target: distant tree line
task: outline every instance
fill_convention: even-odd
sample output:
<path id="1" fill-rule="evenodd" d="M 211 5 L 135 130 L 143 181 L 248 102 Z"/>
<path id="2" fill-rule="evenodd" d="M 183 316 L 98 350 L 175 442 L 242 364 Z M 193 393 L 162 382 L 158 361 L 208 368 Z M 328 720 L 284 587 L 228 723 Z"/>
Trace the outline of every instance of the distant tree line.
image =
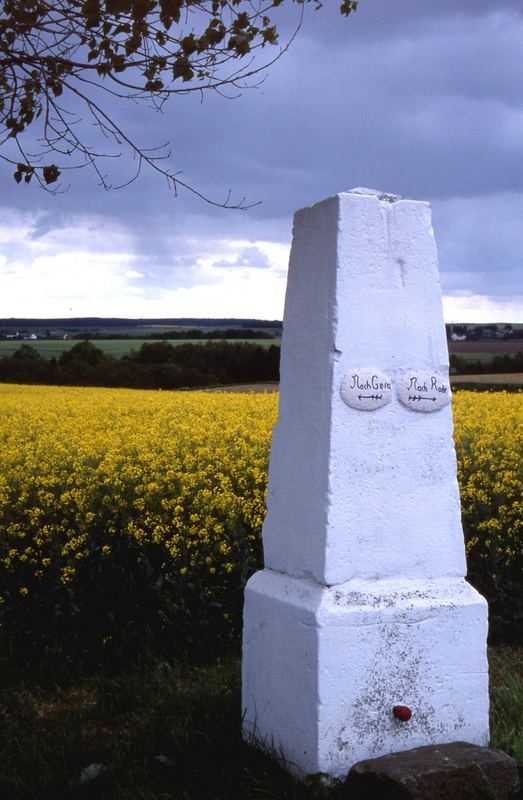
<path id="1" fill-rule="evenodd" d="M 523 352 L 520 351 L 512 355 L 506 354 L 493 356 L 492 358 L 484 361 L 475 361 L 452 354 L 450 356 L 450 366 L 453 371 L 460 375 L 483 374 L 491 374 L 514 373 L 523 372 Z"/>
<path id="2" fill-rule="evenodd" d="M 13 318 L 0 318 L 0 328 L 13 329 L 19 329 L 23 327 L 38 328 L 53 328 L 82 330 L 86 328 L 91 328 L 97 330 L 113 327 L 134 327 L 155 325 L 183 327 L 215 327 L 281 328 L 282 324 L 281 320 L 260 320 L 248 318 L 241 319 L 233 318 L 121 318 L 99 317 L 53 318 Z"/>
<path id="3" fill-rule="evenodd" d="M 511 323 L 503 324 L 490 323 L 477 325 L 469 324 L 446 323 L 446 327 L 447 336 L 449 339 L 453 333 L 459 336 L 466 336 L 467 341 L 475 341 L 485 339 L 494 339 L 499 338 L 509 340 L 519 340 L 523 339 L 523 327 L 514 327 Z"/>
<path id="4" fill-rule="evenodd" d="M 159 340 L 213 340 L 236 339 L 273 339 L 274 335 L 265 330 L 259 330 L 234 327 L 236 328 L 212 329 L 205 329 L 197 328 L 170 330 L 165 332 L 144 334 L 132 333 L 121 333 L 93 332 L 85 331 L 70 335 L 74 339 L 98 339 L 111 340 L 148 339 Z"/>
<path id="5" fill-rule="evenodd" d="M 203 344 L 183 344 L 175 347 L 165 341 L 144 343 L 138 352 L 118 358 L 106 354 L 89 341 L 82 341 L 56 358 L 48 359 L 41 356 L 35 348 L 24 344 L 11 356 L 0 359 L 0 381 L 20 383 L 77 386 L 95 386 L 164 389 L 190 388 L 233 383 L 243 383 L 279 380 L 279 364 L 280 348 L 274 344 L 268 347 L 247 343 L 210 342 Z"/>
<path id="6" fill-rule="evenodd" d="M 109 355 L 89 341 L 81 341 L 57 358 L 48 359 L 40 355 L 37 349 L 28 344 L 22 344 L 13 355 L 0 358 L 0 382 L 81 386 L 97 386 L 166 389 L 191 388 L 224 384 L 275 381 L 279 380 L 280 347 L 276 345 L 264 346 L 243 342 L 227 342 L 218 340 L 204 343 L 171 345 L 168 341 L 145 342 L 138 351 L 119 358 Z M 512 355 L 497 355 L 486 361 L 473 361 L 454 355 L 449 356 L 452 371 L 460 375 L 523 372 L 523 351 Z"/>

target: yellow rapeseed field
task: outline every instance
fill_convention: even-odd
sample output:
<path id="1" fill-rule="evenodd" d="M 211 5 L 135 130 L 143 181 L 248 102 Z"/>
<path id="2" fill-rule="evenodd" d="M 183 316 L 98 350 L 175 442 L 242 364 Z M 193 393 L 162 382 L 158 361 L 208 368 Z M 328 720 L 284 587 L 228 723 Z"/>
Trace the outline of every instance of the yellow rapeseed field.
<path id="1" fill-rule="evenodd" d="M 114 389 L 41 387 L 0 385 L 0 558 L 3 571 L 18 577 L 17 590 L 23 597 L 51 568 L 64 586 L 72 582 L 79 563 L 90 555 L 95 540 L 102 556 L 110 556 L 115 536 L 125 535 L 140 543 L 161 542 L 182 576 L 204 562 L 210 573 L 232 571 L 239 547 L 255 547 L 265 510 L 265 498 L 271 430 L 277 415 L 276 394 L 174 393 Z M 523 399 L 522 394 L 461 392 L 454 399 L 455 436 L 464 516 L 470 539 L 469 548 L 486 551 L 495 545 L 509 562 L 521 546 L 523 510 L 522 421 Z"/>
<path id="2" fill-rule="evenodd" d="M 509 567 L 518 559 L 521 564 L 523 544 L 523 393 L 496 392 L 492 393 L 458 392 L 453 401 L 458 471 L 463 518 L 466 530 L 469 558 L 473 554 L 489 559 L 489 568 L 492 572 Z"/>
<path id="3" fill-rule="evenodd" d="M 93 538 L 103 539 L 102 550 L 109 557 L 114 536 L 124 534 L 141 543 L 162 541 L 183 575 L 201 559 L 207 560 L 211 575 L 216 569 L 231 570 L 237 544 L 231 533 L 241 529 L 248 538 L 260 529 L 265 509 L 266 475 L 271 433 L 276 413 L 276 398 L 270 395 L 239 395 L 216 393 L 172 393 L 116 389 L 41 387 L 0 385 L 0 552 L 3 566 L 21 576 L 20 594 L 30 590 L 28 576 L 42 578 L 46 570 L 59 568 L 60 580 L 66 584 L 73 579 L 78 563 L 89 555 Z"/>

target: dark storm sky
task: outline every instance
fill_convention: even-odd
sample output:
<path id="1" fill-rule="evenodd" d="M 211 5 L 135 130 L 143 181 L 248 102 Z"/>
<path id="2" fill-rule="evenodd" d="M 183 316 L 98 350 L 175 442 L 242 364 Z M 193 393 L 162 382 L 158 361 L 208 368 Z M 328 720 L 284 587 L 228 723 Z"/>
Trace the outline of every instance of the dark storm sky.
<path id="1" fill-rule="evenodd" d="M 55 198 L 33 187 L 16 186 L 5 166 L 1 169 L 0 272 L 0 315 L 242 316 L 281 317 L 293 213 L 298 208 L 354 186 L 364 186 L 431 201 L 447 320 L 523 321 L 522 257 L 523 245 L 523 7 L 520 0 L 361 0 L 358 13 L 346 19 L 337 14 L 338 3 L 327 0 L 321 12 L 309 8 L 292 46 L 269 71 L 263 84 L 231 100 L 217 96 L 177 96 L 161 115 L 127 103 L 114 112 L 137 140 L 149 146 L 171 142 L 173 168 L 183 170 L 182 179 L 219 201 L 231 189 L 234 197 L 262 204 L 242 212 L 211 207 L 182 190 L 176 198 L 160 177 L 147 173 L 125 190 L 105 192 L 85 170 L 68 174 L 69 191 Z M 123 157 L 110 164 L 115 181 L 133 171 Z M 281 13 L 282 31 L 291 31 L 297 14 Z"/>

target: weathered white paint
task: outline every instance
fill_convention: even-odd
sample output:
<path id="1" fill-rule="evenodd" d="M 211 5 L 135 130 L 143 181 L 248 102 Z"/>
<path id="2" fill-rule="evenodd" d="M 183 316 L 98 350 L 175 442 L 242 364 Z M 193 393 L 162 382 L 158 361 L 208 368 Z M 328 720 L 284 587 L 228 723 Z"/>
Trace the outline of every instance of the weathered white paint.
<path id="1" fill-rule="evenodd" d="M 429 412 L 438 410 L 451 402 L 451 392 L 449 378 L 433 371 L 412 369 L 406 371 L 400 376 L 398 386 L 398 396 L 403 404 L 414 411 Z"/>
<path id="2" fill-rule="evenodd" d="M 343 378 L 340 389 L 343 400 L 352 408 L 369 411 L 375 410 L 389 403 L 392 398 L 392 388 L 391 379 L 375 368 L 356 368 L 350 370 L 347 375 Z"/>
<path id="3" fill-rule="evenodd" d="M 442 315 L 436 251 L 428 202 L 380 200 L 378 195 L 344 193 L 296 213 L 285 309 L 282 350 L 279 419 L 272 442 L 267 516 L 263 528 L 265 566 L 297 577 L 312 575 L 319 583 L 332 584 L 349 580 L 397 576 L 430 577 L 435 563 L 441 575 L 465 575 L 465 565 L 450 406 L 435 415 L 420 415 L 395 402 L 364 416 L 341 401 L 339 386 L 354 365 L 373 365 L 397 383 L 403 371 L 412 367 L 448 374 L 448 354 Z"/>
<path id="4" fill-rule="evenodd" d="M 294 772 L 323 772 L 341 778 L 356 761 L 426 744 L 459 741 L 488 745 L 488 682 L 485 643 L 487 630 L 484 600 L 460 578 L 382 580 L 377 582 L 356 580 L 326 588 L 312 579 L 294 578 L 266 569 L 252 577 L 246 596 L 243 682 L 244 732 L 281 750 Z M 391 714 L 394 705 L 407 705 L 413 712 L 410 722 L 401 723 Z"/>
<path id="5" fill-rule="evenodd" d="M 357 759 L 429 743 L 460 739 L 484 745 L 488 738 L 486 638 L 486 603 L 464 582 L 465 562 L 450 405 L 440 405 L 436 413 L 413 413 L 414 401 L 401 402 L 403 380 L 412 372 L 447 381 L 448 360 L 435 247 L 428 204 L 358 188 L 296 213 L 284 318 L 279 418 L 273 437 L 269 475 L 268 511 L 263 530 L 266 569 L 252 578 L 247 587 L 244 628 L 243 695 L 245 733 L 280 746 L 296 770 L 343 775 Z M 355 408 L 343 400 L 347 378 L 365 364 L 392 383 L 392 402 L 372 410 Z M 392 717 L 393 704 L 412 706 L 413 718 L 404 724 Z"/>

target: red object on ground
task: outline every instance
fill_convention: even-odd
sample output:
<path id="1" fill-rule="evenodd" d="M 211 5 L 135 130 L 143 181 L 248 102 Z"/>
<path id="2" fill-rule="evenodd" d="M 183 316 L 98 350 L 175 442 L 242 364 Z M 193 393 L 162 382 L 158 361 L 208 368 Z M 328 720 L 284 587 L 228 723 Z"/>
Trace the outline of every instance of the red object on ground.
<path id="1" fill-rule="evenodd" d="M 409 721 L 412 717 L 412 713 L 411 709 L 406 706 L 401 705 L 397 705 L 393 707 L 393 715 L 399 720 L 403 722 Z"/>

